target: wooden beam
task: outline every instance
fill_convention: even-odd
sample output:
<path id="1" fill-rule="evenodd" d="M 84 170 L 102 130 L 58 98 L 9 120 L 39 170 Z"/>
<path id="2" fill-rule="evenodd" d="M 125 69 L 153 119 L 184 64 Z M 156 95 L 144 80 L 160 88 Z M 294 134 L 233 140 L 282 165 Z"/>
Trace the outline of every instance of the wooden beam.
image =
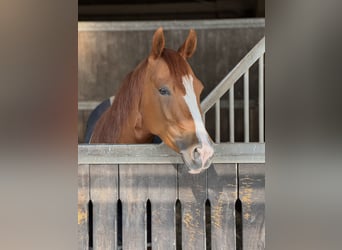
<path id="1" fill-rule="evenodd" d="M 164 144 L 134 144 L 128 145 L 120 144 L 116 145 L 94 144 L 91 145 L 87 144 L 82 144 L 78 146 L 78 164 L 184 164 L 180 154 L 173 151 Z M 265 143 L 222 143 L 214 145 L 215 155 L 212 163 L 265 163 Z"/>
<path id="2" fill-rule="evenodd" d="M 101 31 L 147 31 L 145 30 L 153 31 L 162 26 L 164 30 L 188 30 L 192 28 L 196 30 L 217 29 L 240 28 L 265 28 L 265 18 L 245 18 L 243 19 L 231 19 L 209 20 L 191 20 L 159 21 L 136 21 L 122 22 L 118 21 L 104 22 L 78 22 L 78 32 Z"/>

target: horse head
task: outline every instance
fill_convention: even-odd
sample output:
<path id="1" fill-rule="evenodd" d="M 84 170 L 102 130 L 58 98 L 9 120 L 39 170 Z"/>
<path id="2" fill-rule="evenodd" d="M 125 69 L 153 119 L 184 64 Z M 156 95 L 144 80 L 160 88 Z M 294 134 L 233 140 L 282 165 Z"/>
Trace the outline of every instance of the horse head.
<path id="1" fill-rule="evenodd" d="M 199 173 L 210 166 L 214 154 L 213 143 L 205 128 L 202 118 L 202 113 L 200 105 L 200 95 L 203 89 L 203 85 L 194 73 L 187 61 L 193 54 L 196 48 L 197 40 L 196 34 L 194 30 L 190 30 L 188 37 L 180 48 L 176 51 L 165 48 L 165 40 L 162 28 L 160 28 L 154 33 L 151 51 L 147 61 L 142 94 L 140 102 L 139 111 L 141 118 L 140 124 L 145 130 L 160 137 L 164 143 L 175 151 L 181 153 L 186 166 L 188 167 L 190 173 Z"/>

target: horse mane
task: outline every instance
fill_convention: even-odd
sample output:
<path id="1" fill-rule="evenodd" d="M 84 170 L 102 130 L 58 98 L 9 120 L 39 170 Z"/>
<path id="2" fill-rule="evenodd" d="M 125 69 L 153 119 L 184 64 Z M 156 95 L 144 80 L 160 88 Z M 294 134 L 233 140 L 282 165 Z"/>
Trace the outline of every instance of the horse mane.
<path id="1" fill-rule="evenodd" d="M 148 60 L 147 58 L 139 64 L 136 68 L 125 77 L 116 95 L 112 106 L 106 110 L 97 122 L 91 139 L 91 143 L 118 143 L 118 141 L 122 127 L 125 126 L 129 115 L 128 111 L 133 110 L 135 105 L 139 102 L 142 95 L 143 85 L 146 69 L 148 64 Z M 169 69 L 171 77 L 174 77 L 177 87 L 185 91 L 181 78 L 185 75 L 189 74 L 190 68 L 187 63 L 186 60 L 175 51 L 164 48 L 161 57 L 166 63 Z"/>

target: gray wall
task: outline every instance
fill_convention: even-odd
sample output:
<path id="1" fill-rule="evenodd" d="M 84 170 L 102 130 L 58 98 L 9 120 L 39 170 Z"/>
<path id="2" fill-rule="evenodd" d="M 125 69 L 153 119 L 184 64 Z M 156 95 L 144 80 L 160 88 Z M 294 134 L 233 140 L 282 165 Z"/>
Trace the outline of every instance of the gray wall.
<path id="1" fill-rule="evenodd" d="M 184 42 L 190 28 L 195 28 L 198 37 L 197 50 L 189 62 L 198 78 L 206 85 L 201 98 L 206 96 L 220 81 L 264 35 L 264 19 L 231 19 L 233 20 L 183 21 L 135 22 L 103 22 L 79 23 L 78 42 L 78 76 L 79 84 L 78 93 L 79 101 L 100 101 L 114 94 L 124 77 L 142 60 L 149 55 L 153 34 L 156 28 L 163 26 L 166 42 L 166 47 L 176 49 Z M 250 97 L 252 106 L 257 102 L 257 67 L 252 67 L 250 73 Z M 242 99 L 243 90 L 242 85 L 238 83 L 235 88 L 236 98 Z M 79 129 L 84 130 L 84 121 L 87 117 L 87 112 L 79 115 Z M 251 141 L 255 137 L 253 131 L 254 114 L 251 109 Z M 210 122 L 213 115 L 210 111 L 208 117 L 209 122 L 207 126 L 213 136 L 213 126 Z M 237 109 L 236 116 L 236 127 L 240 126 L 240 113 Z M 221 126 L 228 126 L 227 120 L 223 119 Z M 241 140 L 240 132 L 237 130 L 236 139 Z M 229 115 L 221 114 L 223 118 Z M 83 132 L 79 132 L 81 138 Z"/>

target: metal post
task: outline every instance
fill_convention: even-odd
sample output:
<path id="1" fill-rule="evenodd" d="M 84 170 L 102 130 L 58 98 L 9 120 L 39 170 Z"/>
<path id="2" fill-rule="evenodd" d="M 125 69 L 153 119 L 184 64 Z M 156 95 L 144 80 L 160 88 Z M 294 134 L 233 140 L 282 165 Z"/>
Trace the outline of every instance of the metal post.
<path id="1" fill-rule="evenodd" d="M 249 142 L 249 71 L 247 70 L 244 75 L 244 142 Z"/>
<path id="2" fill-rule="evenodd" d="M 215 104 L 215 141 L 216 143 L 220 143 L 220 98 Z"/>
<path id="3" fill-rule="evenodd" d="M 259 81 L 258 79 L 259 87 L 259 142 L 264 142 L 264 55 L 262 55 L 259 59 Z"/>
<path id="4" fill-rule="evenodd" d="M 230 133 L 230 142 L 233 143 L 235 142 L 235 134 L 234 136 L 235 131 L 235 127 L 234 110 L 234 85 L 230 88 L 229 93 L 229 115 Z"/>

